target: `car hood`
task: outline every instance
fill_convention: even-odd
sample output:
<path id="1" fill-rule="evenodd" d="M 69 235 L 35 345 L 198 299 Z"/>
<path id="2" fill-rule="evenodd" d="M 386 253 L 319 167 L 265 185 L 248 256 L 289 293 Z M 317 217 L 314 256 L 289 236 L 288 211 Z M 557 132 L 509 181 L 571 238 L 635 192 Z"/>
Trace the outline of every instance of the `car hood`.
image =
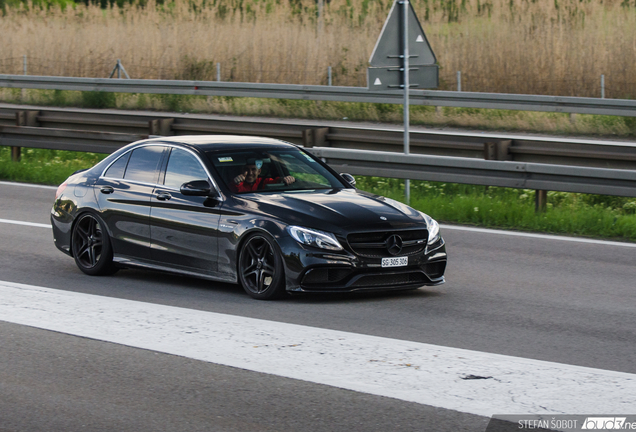
<path id="1" fill-rule="evenodd" d="M 251 201 L 263 212 L 276 217 L 288 224 L 309 227 L 344 235 L 349 232 L 356 231 L 405 229 L 426 227 L 426 223 L 421 213 L 403 204 L 393 200 L 354 189 L 332 189 L 334 190 L 296 191 L 274 194 L 261 194 L 243 195 L 241 198 Z"/>

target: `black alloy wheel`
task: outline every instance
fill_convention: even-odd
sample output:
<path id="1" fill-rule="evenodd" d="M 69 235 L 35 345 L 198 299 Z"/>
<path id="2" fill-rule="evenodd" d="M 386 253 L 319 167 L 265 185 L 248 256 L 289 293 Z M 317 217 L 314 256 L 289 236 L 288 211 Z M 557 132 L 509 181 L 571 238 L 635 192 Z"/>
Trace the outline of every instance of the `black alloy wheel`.
<path id="1" fill-rule="evenodd" d="M 268 300 L 280 297 L 285 291 L 284 275 L 282 259 L 274 240 L 268 235 L 259 233 L 251 236 L 246 240 L 240 252 L 238 267 L 239 279 L 246 292 L 252 297 L 256 299 Z"/>
<path id="2" fill-rule="evenodd" d="M 95 216 L 89 213 L 86 213 L 79 217 L 73 228 L 72 239 L 72 249 L 74 258 L 77 265 L 82 272 L 91 275 L 103 275 L 115 273 L 116 269 L 113 264 L 113 253 L 109 237 L 103 227 L 103 223 Z"/>

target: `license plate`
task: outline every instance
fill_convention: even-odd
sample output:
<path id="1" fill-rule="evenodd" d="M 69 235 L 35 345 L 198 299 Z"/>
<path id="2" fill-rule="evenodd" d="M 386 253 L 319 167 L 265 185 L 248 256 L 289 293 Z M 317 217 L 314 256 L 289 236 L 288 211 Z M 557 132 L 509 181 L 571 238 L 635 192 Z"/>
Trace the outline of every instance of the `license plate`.
<path id="1" fill-rule="evenodd" d="M 396 267 L 407 266 L 408 264 L 408 257 L 397 257 L 393 258 L 383 258 L 381 263 L 381 267 Z"/>

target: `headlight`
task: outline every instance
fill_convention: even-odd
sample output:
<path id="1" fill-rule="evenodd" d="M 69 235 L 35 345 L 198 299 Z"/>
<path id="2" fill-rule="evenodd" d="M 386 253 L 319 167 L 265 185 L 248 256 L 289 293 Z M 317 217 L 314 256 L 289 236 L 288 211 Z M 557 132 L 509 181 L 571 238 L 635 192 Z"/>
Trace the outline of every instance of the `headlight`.
<path id="1" fill-rule="evenodd" d="M 429 216 L 424 213 L 420 212 L 423 216 L 427 224 L 427 228 L 429 233 L 428 245 L 432 244 L 436 242 L 440 239 L 439 225 L 437 221 L 433 219 Z"/>
<path id="2" fill-rule="evenodd" d="M 440 239 L 439 226 L 438 222 L 435 220 L 431 218 L 429 224 L 428 223 L 429 237 L 428 244 L 432 244 L 436 242 Z"/>
<path id="3" fill-rule="evenodd" d="M 343 248 L 333 234 L 313 229 L 296 226 L 292 226 L 287 228 L 291 236 L 300 243 L 307 245 L 330 250 L 342 250 Z"/>

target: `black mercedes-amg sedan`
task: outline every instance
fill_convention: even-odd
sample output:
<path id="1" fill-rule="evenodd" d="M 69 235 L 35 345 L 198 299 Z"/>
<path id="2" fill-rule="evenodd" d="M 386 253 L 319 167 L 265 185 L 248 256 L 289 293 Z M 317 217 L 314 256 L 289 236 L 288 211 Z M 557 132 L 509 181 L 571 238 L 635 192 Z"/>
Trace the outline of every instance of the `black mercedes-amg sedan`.
<path id="1" fill-rule="evenodd" d="M 347 174 L 339 174 L 303 148 L 274 139 L 237 136 L 176 136 L 138 141 L 120 149 L 90 169 L 73 174 L 58 188 L 51 214 L 54 239 L 57 248 L 74 258 L 79 269 L 89 275 L 111 274 L 120 268 L 140 267 L 241 284 L 248 294 L 257 299 L 272 299 L 289 292 L 339 292 L 365 290 L 411 289 L 443 283 L 447 257 L 438 223 L 427 215 L 396 201 L 355 189 L 355 179 Z"/>

